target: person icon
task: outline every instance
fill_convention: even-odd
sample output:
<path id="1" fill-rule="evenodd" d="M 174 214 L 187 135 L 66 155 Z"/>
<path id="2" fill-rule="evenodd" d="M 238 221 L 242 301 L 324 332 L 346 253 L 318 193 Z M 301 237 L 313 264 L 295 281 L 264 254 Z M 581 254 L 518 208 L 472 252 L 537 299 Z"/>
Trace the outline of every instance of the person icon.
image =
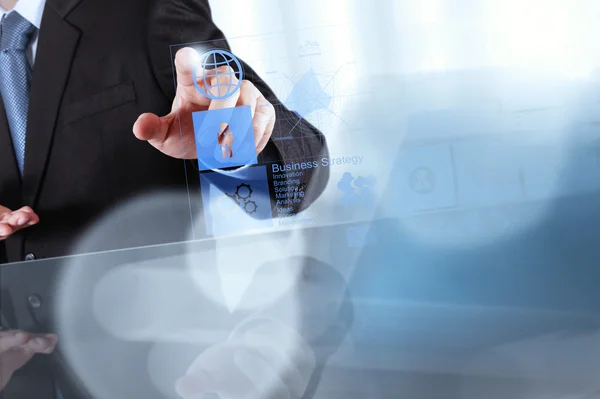
<path id="1" fill-rule="evenodd" d="M 221 147 L 222 154 L 222 158 L 233 158 L 233 151 L 232 146 L 234 141 L 233 132 L 231 132 L 229 125 L 226 123 L 220 123 L 220 130 L 217 134 L 218 143 Z"/>
<path id="2" fill-rule="evenodd" d="M 413 191 L 420 194 L 429 194 L 434 190 L 435 186 L 435 178 L 432 171 L 427 168 L 417 168 L 412 174 L 410 180 L 410 186 Z"/>
<path id="3" fill-rule="evenodd" d="M 431 191 L 432 187 L 427 171 L 423 170 L 419 170 L 417 174 L 416 181 L 416 185 L 417 191 L 422 192 L 427 192 Z"/>

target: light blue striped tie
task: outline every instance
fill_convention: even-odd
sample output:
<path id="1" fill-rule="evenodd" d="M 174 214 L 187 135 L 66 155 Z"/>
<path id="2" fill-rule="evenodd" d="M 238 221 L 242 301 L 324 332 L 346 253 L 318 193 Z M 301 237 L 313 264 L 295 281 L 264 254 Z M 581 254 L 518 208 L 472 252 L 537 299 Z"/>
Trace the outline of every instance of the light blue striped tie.
<path id="1" fill-rule="evenodd" d="M 13 11 L 5 15 L 0 26 L 1 30 L 0 45 L 0 92 L 3 100 L 19 170 L 23 173 L 25 153 L 25 147 L 27 124 L 27 115 L 29 103 L 29 95 L 32 71 L 25 52 L 28 46 L 36 27 L 28 21 L 17 12 Z"/>

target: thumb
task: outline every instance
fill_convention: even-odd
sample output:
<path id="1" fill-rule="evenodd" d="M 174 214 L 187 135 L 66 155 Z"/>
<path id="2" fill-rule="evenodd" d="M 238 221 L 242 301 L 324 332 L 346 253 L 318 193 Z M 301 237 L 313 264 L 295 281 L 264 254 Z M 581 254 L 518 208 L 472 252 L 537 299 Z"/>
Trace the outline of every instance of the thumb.
<path id="1" fill-rule="evenodd" d="M 8 214 L 12 212 L 11 209 L 8 208 L 1 205 L 0 206 L 0 217 L 1 217 L 6 214 Z"/>
<path id="2" fill-rule="evenodd" d="M 166 139 L 173 120 L 173 114 L 170 114 L 164 117 L 160 117 L 151 113 L 146 113 L 139 116 L 139 117 L 134 124 L 133 128 L 133 132 L 136 137 L 141 140 L 162 142 Z"/>

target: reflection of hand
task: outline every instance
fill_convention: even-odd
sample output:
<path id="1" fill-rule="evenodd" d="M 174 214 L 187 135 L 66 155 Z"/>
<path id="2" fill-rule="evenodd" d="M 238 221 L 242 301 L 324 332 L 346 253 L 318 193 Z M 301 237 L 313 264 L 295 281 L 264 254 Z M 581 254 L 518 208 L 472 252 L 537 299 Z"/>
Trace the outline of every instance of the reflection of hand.
<path id="1" fill-rule="evenodd" d="M 218 144 L 221 145 L 232 145 L 234 141 L 233 133 L 229 130 L 229 126 L 226 124 L 221 124 L 226 126 L 219 132 L 218 137 Z"/>
<path id="2" fill-rule="evenodd" d="M 177 75 L 177 84 L 176 97 L 173 103 L 172 110 L 168 115 L 161 117 L 151 113 L 142 114 L 135 123 L 133 127 L 133 132 L 138 139 L 147 141 L 161 152 L 174 158 L 191 159 L 197 158 L 192 116 L 192 112 L 230 108 L 237 106 L 250 106 L 253 119 L 254 133 L 257 153 L 261 152 L 265 147 L 273 131 L 276 116 L 274 107 L 249 80 L 243 80 L 239 89 L 230 97 L 224 100 L 211 100 L 199 93 L 194 84 L 194 66 L 199 64 L 200 57 L 196 50 L 189 48 L 183 48 L 177 52 L 175 59 L 175 67 Z M 206 80 L 212 88 L 208 89 L 215 97 L 219 94 L 217 85 L 237 84 L 238 80 L 228 67 L 217 68 L 219 75 L 217 79 L 215 70 L 205 71 Z M 198 79 L 197 83 L 204 89 L 205 79 Z"/>
<path id="3" fill-rule="evenodd" d="M 217 143 L 221 146 L 222 154 L 223 159 L 228 157 L 231 158 L 233 157 L 233 152 L 232 145 L 234 141 L 233 133 L 229 129 L 229 125 L 226 123 L 220 123 L 220 130 L 217 136 Z"/>
<path id="4" fill-rule="evenodd" d="M 58 338 L 53 334 L 34 334 L 21 331 L 10 330 L 8 331 L 0 331 L 0 391 L 4 388 L 12 377 L 13 373 L 26 364 L 36 353 L 49 354 L 53 352 Z"/>
<path id="5" fill-rule="evenodd" d="M 179 379 L 176 388 L 179 395 L 185 399 L 194 399 L 210 394 L 216 394 L 221 399 L 296 399 L 302 397 L 314 370 L 316 362 L 314 354 L 308 345 L 298 334 L 282 324 L 274 321 L 266 321 L 233 336 L 230 341 L 213 346 L 201 354 L 189 368 L 185 376 Z"/>
<path id="6" fill-rule="evenodd" d="M 6 207 L 0 206 L 0 241 L 4 240 L 17 231 L 21 229 L 35 224 L 39 222 L 39 218 L 31 208 L 26 206 L 15 211 L 12 211 Z"/>

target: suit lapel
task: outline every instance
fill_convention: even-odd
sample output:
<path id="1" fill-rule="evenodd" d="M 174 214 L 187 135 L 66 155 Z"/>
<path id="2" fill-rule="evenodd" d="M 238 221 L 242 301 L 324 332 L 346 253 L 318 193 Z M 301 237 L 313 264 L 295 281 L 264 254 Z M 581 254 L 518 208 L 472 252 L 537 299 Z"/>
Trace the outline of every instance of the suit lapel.
<path id="1" fill-rule="evenodd" d="M 2 98 L 0 95 L 0 205 L 6 206 L 12 209 L 20 207 L 21 197 L 21 178 L 17 163 L 9 127 Z"/>
<path id="2" fill-rule="evenodd" d="M 47 3 L 44 10 L 40 31 L 31 89 L 27 131 L 24 173 L 23 178 L 23 193 L 24 205 L 29 205 L 35 208 L 37 198 L 45 171 L 62 98 L 68 80 L 73 59 L 80 37 L 80 31 L 64 19 L 64 9 L 58 9 Z"/>

